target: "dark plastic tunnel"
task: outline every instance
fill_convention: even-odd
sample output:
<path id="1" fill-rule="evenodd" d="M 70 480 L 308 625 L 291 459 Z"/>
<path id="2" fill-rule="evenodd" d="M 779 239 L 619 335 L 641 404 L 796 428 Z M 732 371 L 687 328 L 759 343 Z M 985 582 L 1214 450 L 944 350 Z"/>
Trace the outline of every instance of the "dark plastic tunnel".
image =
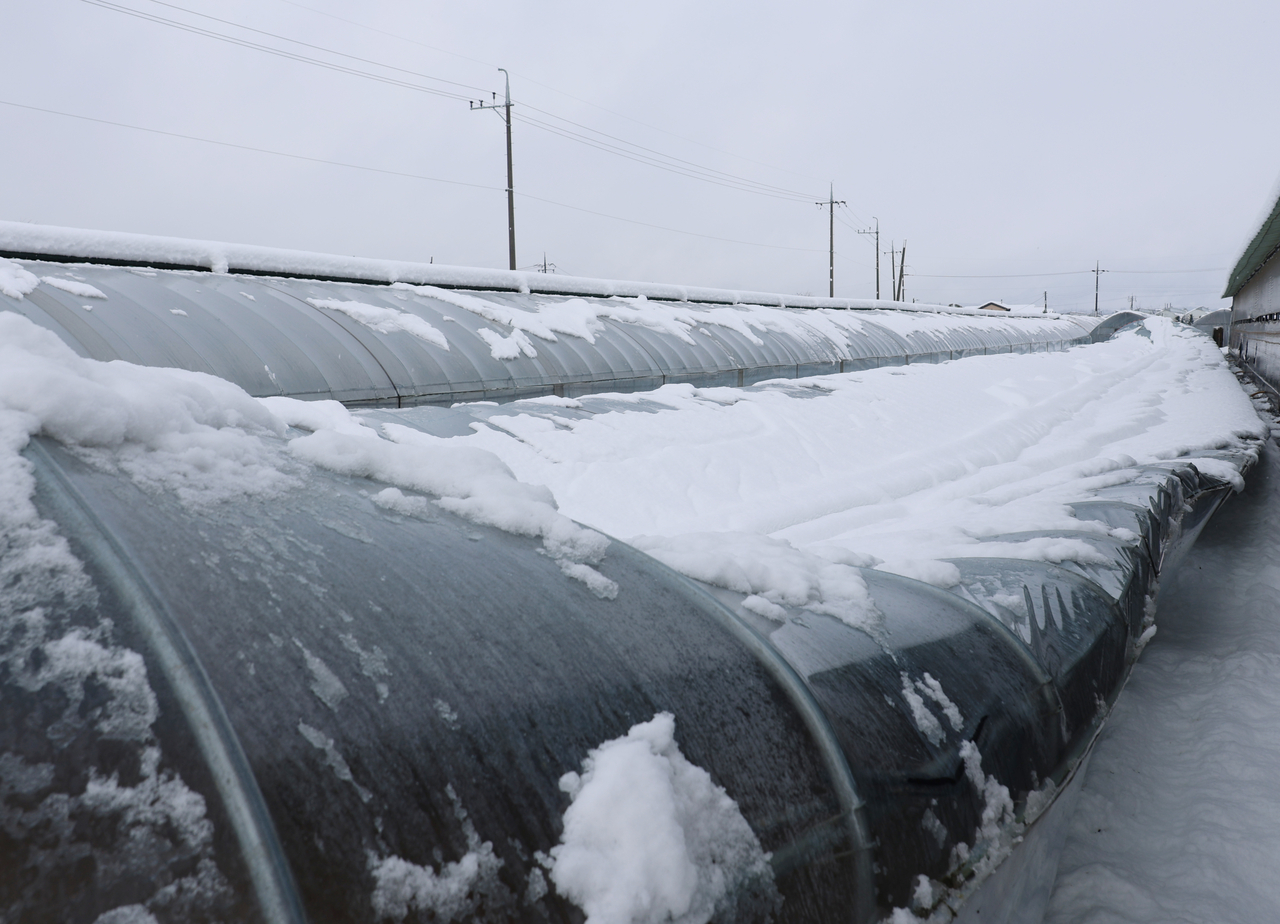
<path id="1" fill-rule="evenodd" d="M 674 715 L 680 751 L 731 797 L 768 857 L 767 874 L 732 882 L 710 916 L 715 922 L 875 922 L 906 906 L 924 915 L 949 909 L 962 921 L 1022 921 L 1047 899 L 1064 800 L 1147 635 L 1150 596 L 1232 488 L 1176 461 L 1074 506 L 1077 518 L 1124 528 L 1126 540 L 1081 532 L 1107 565 L 1047 564 L 994 558 L 955 559 L 963 581 L 953 592 L 873 569 L 861 572 L 885 621 L 876 635 L 806 610 L 779 624 L 742 607 L 742 595 L 698 584 L 615 540 L 598 569 L 619 588 L 612 600 L 569 578 L 537 541 L 432 510 L 408 517 L 372 502 L 377 483 L 310 468 L 282 498 L 248 497 L 199 510 L 41 436 L 24 452 L 36 475 L 36 507 L 67 541 L 84 574 L 0 549 L 0 871 L 0 918 L 112 924 L 168 922 L 584 921 L 584 911 L 547 884 L 548 858 L 561 840 L 570 797 L 560 783 L 600 746 L 661 713 Z M 255 382 L 258 370 L 226 329 L 293 318 L 366 351 L 292 393 L 370 403 L 420 403 L 476 391 L 508 399 L 565 386 L 597 391 L 622 379 L 586 370 L 557 382 L 558 371 L 474 349 L 476 379 L 426 376 L 428 347 L 296 304 L 264 313 L 220 290 L 243 283 L 209 275 L 197 283 L 220 294 L 170 309 L 152 296 L 196 283 L 141 275 L 136 298 L 118 280 L 108 299 L 130 307 L 108 326 L 97 308 L 62 323 L 36 299 L 13 303 L 82 351 L 159 364 L 166 351 Z M 598 362 L 640 384 L 697 375 L 749 382 L 752 372 L 854 360 L 775 336 L 731 343 L 728 327 L 685 341 L 617 322 L 600 341 L 633 344 Z M 988 350 L 997 331 L 896 334 L 902 363 Z M 437 885 L 438 903 L 408 903 L 389 893 L 390 869 Z M 464 426 L 468 408 L 411 411 L 396 419 L 424 430 Z M 1088 339 L 1087 328 L 1074 324 L 1035 342 L 1047 350 Z M 286 331 L 273 341 L 280 356 L 302 354 L 305 336 Z M 172 332 L 194 318 L 203 324 L 199 351 Z M 947 722 L 922 723 L 916 704 L 929 697 Z M 356 366 L 385 373 L 342 393 Z M 332 293 L 340 283 L 287 282 Z M 238 307 L 196 318 L 222 299 Z"/>

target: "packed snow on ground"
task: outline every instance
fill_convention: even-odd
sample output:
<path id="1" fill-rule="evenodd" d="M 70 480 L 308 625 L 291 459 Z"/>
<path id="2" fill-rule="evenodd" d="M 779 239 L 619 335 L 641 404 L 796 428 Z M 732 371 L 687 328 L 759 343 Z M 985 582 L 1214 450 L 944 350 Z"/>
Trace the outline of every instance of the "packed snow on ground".
<path id="1" fill-rule="evenodd" d="M 1269 442 L 1244 494 L 1229 501 L 1208 526 L 1170 584 L 1162 587 L 1157 615 L 1159 631 L 1137 664 L 1094 751 L 1059 869 L 1046 924 L 1165 924 L 1171 922 L 1254 924 L 1280 917 L 1280 880 L 1274 869 L 1280 853 L 1280 800 L 1276 796 L 1277 769 L 1280 765 L 1280 534 L 1280 452 Z"/>
<path id="2" fill-rule="evenodd" d="M 538 398 L 489 410 L 468 435 L 442 439 L 402 425 L 384 424 L 387 437 L 414 446 L 466 446 L 495 454 L 523 481 L 547 486 L 565 515 L 629 541 L 690 576 L 750 595 L 750 604 L 766 615 L 783 603 L 842 613 L 854 625 L 874 617 L 854 566 L 874 566 L 946 587 L 959 581 L 951 557 L 990 556 L 1052 561 L 1097 559 L 1093 546 L 1068 536 L 1004 539 L 1005 534 L 1036 530 L 1109 532 L 1102 523 L 1076 521 L 1069 506 L 1097 489 L 1130 481 L 1141 465 L 1238 445 L 1267 432 L 1215 346 L 1202 334 L 1161 318 L 1107 342 L 1054 353 L 976 356 L 948 363 L 914 365 L 731 389 L 670 385 L 642 395 L 585 396 L 572 407 Z M 1199 459 L 1202 471 L 1238 482 L 1236 469 L 1218 459 Z M 411 425 L 414 410 L 400 416 Z"/>

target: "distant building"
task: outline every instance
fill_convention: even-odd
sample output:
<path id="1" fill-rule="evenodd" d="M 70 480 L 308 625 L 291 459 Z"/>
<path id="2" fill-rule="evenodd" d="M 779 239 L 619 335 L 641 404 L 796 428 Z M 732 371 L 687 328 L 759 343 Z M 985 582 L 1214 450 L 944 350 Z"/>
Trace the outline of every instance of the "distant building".
<path id="1" fill-rule="evenodd" d="M 979 306 L 979 310 L 1007 311 L 1006 312 L 1010 311 L 1010 308 L 996 302 L 992 301 Z"/>
<path id="2" fill-rule="evenodd" d="M 1280 385 L 1280 199 L 1277 199 L 1266 219 L 1245 248 L 1230 274 L 1223 296 L 1232 298 L 1231 316 L 1226 333 L 1229 344 L 1254 371 L 1273 385 Z"/>

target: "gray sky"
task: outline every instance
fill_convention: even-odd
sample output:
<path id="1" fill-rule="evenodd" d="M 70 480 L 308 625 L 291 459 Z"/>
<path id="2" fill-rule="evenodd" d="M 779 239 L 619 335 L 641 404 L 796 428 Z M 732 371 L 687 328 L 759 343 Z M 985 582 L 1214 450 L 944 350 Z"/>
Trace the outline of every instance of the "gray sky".
<path id="1" fill-rule="evenodd" d="M 836 295 L 873 296 L 875 247 L 853 230 L 880 218 L 882 251 L 907 239 L 907 298 L 968 304 L 990 298 L 1070 309 L 1092 309 L 1095 259 L 1101 261 L 1102 310 L 1139 305 L 1216 306 L 1227 273 L 1270 196 L 1280 165 L 1280 121 L 1274 116 L 1274 36 L 1280 32 L 1280 4 L 934 2 L 783 4 L 417 2 L 402 0 L 4 0 L 5 52 L 0 57 L 0 101 L 452 183 L 321 164 L 0 105 L 0 218 L 410 260 L 506 267 L 505 136 L 497 114 L 469 111 L 465 99 L 502 91 L 501 65 L 512 74 L 518 252 L 521 267 L 549 259 L 562 273 L 820 295 L 827 291 L 827 216 L 813 203 L 836 184 Z M 308 58 L 463 97 L 458 99 L 348 74 L 139 18 L 108 7 L 125 8 Z M 725 186 L 640 163 L 655 154 L 682 170 L 717 177 Z M 627 150 L 626 157 L 554 133 L 528 119 Z"/>

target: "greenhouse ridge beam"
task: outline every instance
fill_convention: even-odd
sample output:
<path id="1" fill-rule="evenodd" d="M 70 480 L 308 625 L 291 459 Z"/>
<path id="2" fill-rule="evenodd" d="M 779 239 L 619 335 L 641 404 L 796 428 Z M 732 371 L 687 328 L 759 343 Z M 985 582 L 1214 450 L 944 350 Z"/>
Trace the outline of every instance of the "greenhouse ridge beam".
<path id="1" fill-rule="evenodd" d="M 451 289 L 533 293 L 564 296 L 635 297 L 702 304 L 754 304 L 777 307 L 851 309 L 895 308 L 915 311 L 974 314 L 978 309 L 866 299 L 828 298 L 715 288 L 590 278 L 517 271 L 374 259 L 220 242 L 193 240 L 120 232 L 108 232 L 0 221 L 0 258 L 107 265 L 384 285 L 400 282 Z"/>

